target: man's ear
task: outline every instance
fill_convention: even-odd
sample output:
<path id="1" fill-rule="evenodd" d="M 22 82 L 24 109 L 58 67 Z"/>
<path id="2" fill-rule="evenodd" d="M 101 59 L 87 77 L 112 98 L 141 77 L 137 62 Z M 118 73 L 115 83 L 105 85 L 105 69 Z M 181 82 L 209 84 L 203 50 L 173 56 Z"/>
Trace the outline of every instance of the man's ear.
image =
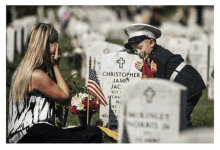
<path id="1" fill-rule="evenodd" d="M 152 39 L 150 39 L 150 46 L 153 48 L 155 44 L 155 41 Z"/>

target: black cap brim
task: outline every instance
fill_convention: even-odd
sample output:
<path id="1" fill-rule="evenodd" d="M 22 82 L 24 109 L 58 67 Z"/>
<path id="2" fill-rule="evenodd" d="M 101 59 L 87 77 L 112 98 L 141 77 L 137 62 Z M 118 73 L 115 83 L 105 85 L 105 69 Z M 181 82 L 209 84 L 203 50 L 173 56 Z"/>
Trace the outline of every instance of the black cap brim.
<path id="1" fill-rule="evenodd" d="M 148 38 L 146 35 L 143 35 L 134 37 L 128 39 L 128 43 L 127 43 L 123 46 L 127 49 L 133 49 L 132 45 L 131 44 L 143 41 L 145 39 L 150 39 L 152 38 Z"/>
<path id="2" fill-rule="evenodd" d="M 131 45 L 131 43 L 127 43 L 123 46 L 127 49 L 133 49 Z"/>

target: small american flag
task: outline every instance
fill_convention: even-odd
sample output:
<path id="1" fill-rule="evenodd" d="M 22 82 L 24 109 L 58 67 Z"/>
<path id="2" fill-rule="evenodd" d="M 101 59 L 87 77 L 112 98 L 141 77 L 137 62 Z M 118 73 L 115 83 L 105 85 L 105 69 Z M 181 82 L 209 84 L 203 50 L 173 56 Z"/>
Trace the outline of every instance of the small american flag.
<path id="1" fill-rule="evenodd" d="M 102 92 L 101 88 L 99 87 L 99 83 L 96 76 L 95 70 L 92 69 L 90 65 L 89 67 L 89 78 L 87 86 L 87 91 L 91 92 L 93 95 L 97 97 L 101 104 L 103 104 L 105 107 L 107 104 L 107 103 L 105 99 L 104 94 Z"/>

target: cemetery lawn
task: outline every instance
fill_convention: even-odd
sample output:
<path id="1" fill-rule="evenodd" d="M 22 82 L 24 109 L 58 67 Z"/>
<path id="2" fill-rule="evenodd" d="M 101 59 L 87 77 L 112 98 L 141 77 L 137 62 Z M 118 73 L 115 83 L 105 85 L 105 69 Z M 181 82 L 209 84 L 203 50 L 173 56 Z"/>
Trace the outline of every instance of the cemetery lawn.
<path id="1" fill-rule="evenodd" d="M 206 88 L 203 92 L 203 94 L 196 106 L 194 110 L 191 115 L 191 119 L 194 127 L 196 128 L 209 127 L 214 127 L 214 100 L 210 100 L 209 101 L 207 93 L 208 95 L 208 92 Z"/>
<path id="2" fill-rule="evenodd" d="M 191 116 L 192 118 L 192 122 L 195 128 L 210 127 L 214 127 L 214 100 L 208 100 L 207 95 L 207 90 L 204 90 L 201 98 L 194 110 Z M 7 129 L 8 123 L 7 124 L 8 119 L 8 109 L 9 105 L 8 101 L 9 95 L 9 89 L 12 75 L 14 71 L 19 64 L 21 60 L 21 57 L 17 57 L 16 61 L 13 63 L 7 63 L 6 66 L 6 136 L 7 138 L 8 127 Z M 71 70 L 75 68 L 70 67 L 67 62 L 68 61 L 63 58 L 61 58 L 60 65 L 60 69 L 62 74 L 65 80 L 71 76 Z M 72 115 L 71 114 L 69 110 L 68 114 L 66 126 L 78 126 L 80 125 L 79 121 L 78 116 Z M 71 47 L 70 42 L 70 38 L 66 37 L 64 37 L 59 40 L 59 42 L 62 53 L 66 51 Z M 108 136 L 103 132 L 103 143 L 117 143 L 117 141 L 112 138 Z M 97 111 L 97 112 L 93 114 L 91 121 L 91 125 L 95 125 L 99 118 L 99 111 Z M 73 80 L 76 82 L 80 81 L 79 82 L 81 86 L 81 84 L 85 85 L 85 79 L 83 79 L 79 77 L 78 77 Z"/>

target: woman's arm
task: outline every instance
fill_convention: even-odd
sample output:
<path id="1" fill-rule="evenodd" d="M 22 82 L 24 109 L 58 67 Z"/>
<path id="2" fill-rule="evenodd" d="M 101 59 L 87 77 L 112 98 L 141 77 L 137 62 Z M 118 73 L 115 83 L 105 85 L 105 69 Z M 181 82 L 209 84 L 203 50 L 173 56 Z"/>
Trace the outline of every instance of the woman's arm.
<path id="1" fill-rule="evenodd" d="M 70 104 L 70 97 L 68 93 L 66 93 L 70 91 L 66 89 L 64 89 L 63 91 L 62 86 L 65 86 L 63 82 L 58 79 L 60 84 L 60 81 L 62 85 L 61 87 L 60 85 L 55 83 L 43 70 L 37 69 L 32 73 L 31 85 L 32 83 L 32 91 L 38 91 L 46 96 L 50 99 L 58 103 L 63 105 L 67 105 Z M 67 88 L 69 87 L 66 84 Z"/>
<path id="2" fill-rule="evenodd" d="M 59 51 L 59 44 L 55 43 L 56 44 L 50 44 L 52 45 L 51 47 L 57 46 L 56 47 L 56 49 L 54 55 L 51 55 L 51 60 L 53 67 L 54 72 L 57 82 L 57 84 L 43 71 L 39 69 L 34 70 L 32 74 L 32 91 L 36 90 L 40 92 L 52 100 L 53 100 L 58 103 L 65 105 L 71 104 L 70 103 L 71 99 L 70 98 L 70 92 L 68 87 L 59 69 L 60 56 Z"/>

